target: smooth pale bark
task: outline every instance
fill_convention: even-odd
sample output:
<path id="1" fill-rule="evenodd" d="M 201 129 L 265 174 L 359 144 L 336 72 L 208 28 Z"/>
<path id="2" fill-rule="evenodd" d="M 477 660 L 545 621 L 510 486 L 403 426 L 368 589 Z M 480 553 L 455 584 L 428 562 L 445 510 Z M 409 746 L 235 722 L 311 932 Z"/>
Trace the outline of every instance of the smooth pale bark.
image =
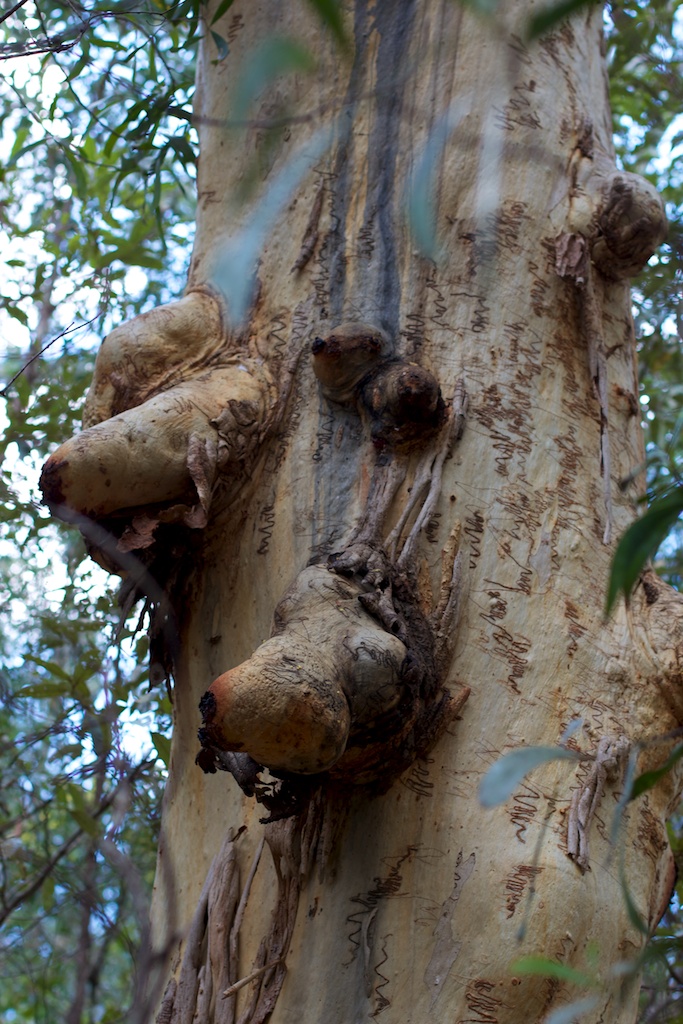
<path id="1" fill-rule="evenodd" d="M 567 856 L 568 813 L 574 793 L 590 786 L 591 760 L 538 767 L 502 806 L 483 810 L 477 788 L 486 770 L 506 752 L 530 744 L 557 744 L 571 720 L 582 720 L 569 746 L 593 754 L 627 749 L 676 727 L 682 720 L 679 600 L 651 577 L 637 587 L 629 615 L 602 619 L 613 541 L 632 519 L 641 481 L 620 486 L 643 461 L 633 334 L 626 277 L 661 239 L 661 211 L 649 190 L 615 180 L 599 8 L 592 6 L 539 43 L 524 45 L 521 26 L 531 4 L 508 4 L 495 24 L 480 22 L 451 0 L 358 0 L 345 6 L 353 54 L 346 59 L 322 30 L 306 4 L 236 1 L 212 28 L 231 43 L 223 62 L 207 34 L 198 65 L 197 115 L 201 147 L 197 233 L 186 300 L 122 327 L 104 345 L 88 407 L 90 426 L 117 413 L 143 431 L 152 397 L 241 356 L 249 387 L 234 386 L 232 432 L 203 426 L 201 474 L 195 460 L 170 459 L 176 483 L 156 495 L 167 504 L 178 498 L 176 520 L 202 528 L 194 503 L 207 512 L 202 533 L 194 532 L 194 564 L 179 608 L 181 635 L 174 689 L 174 731 L 153 915 L 157 942 L 176 974 L 158 1020 L 526 1024 L 579 997 L 596 996 L 583 1020 L 615 1024 L 635 1019 L 637 984 L 610 971 L 617 962 L 635 958 L 645 939 L 629 920 L 619 875 L 624 874 L 639 913 L 652 928 L 674 883 L 665 823 L 681 791 L 675 771 L 628 809 L 614 845 L 610 829 L 620 793 L 619 764 L 610 775 L 589 826 L 588 871 Z M 403 359 L 418 362 L 436 376 L 449 399 L 462 380 L 470 398 L 464 436 L 444 465 L 443 490 L 418 551 L 421 576 L 438 592 L 442 550 L 460 527 L 462 608 L 446 684 L 472 691 L 429 755 L 408 768 L 383 795 L 321 792 L 305 816 L 263 827 L 262 811 L 226 774 L 203 775 L 195 762 L 200 698 L 213 680 L 246 661 L 269 636 L 273 609 L 308 563 L 340 550 L 362 517 L 375 462 L 375 449 L 354 408 L 334 403 L 313 374 L 310 343 L 343 322 L 357 321 L 380 328 Z M 245 327 L 230 327 L 230 312 L 215 284 L 231 265 L 222 246 L 245 229 L 301 146 L 327 146 L 291 191 L 260 252 L 257 287 Z M 270 33 L 289 34 L 313 52 L 317 71 L 275 80 L 249 114 L 254 123 L 246 130 L 226 127 L 240 71 Z M 410 182 L 432 189 L 440 252 L 436 262 L 423 256 L 405 221 Z M 533 953 L 599 975 L 601 985 L 588 991 L 555 979 L 515 974 L 513 964 Z M 267 164 L 247 205 L 236 203 L 238 185 L 253 181 L 255 151 L 274 119 Z M 127 509 L 129 479 L 118 455 L 101 469 Z M 384 532 L 398 519 L 419 457 L 413 457 Z M 246 440 L 235 429 L 245 402 L 259 424 Z M 665 744 L 642 753 L 637 770 L 662 764 Z M 146 538 L 155 525 L 154 496 L 144 492 Z M 63 470 L 52 501 L 70 503 Z M 420 175 L 425 147 L 432 147 L 432 175 Z M 220 992 L 256 972 L 256 978 L 221 999 Z M 78 455 L 69 449 L 74 480 L 79 478 Z"/>

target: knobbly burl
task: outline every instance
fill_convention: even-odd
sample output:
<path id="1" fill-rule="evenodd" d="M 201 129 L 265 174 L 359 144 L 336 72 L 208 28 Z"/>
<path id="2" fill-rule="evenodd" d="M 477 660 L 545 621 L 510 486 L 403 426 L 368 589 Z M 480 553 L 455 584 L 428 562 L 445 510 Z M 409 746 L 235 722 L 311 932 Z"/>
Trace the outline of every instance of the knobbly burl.
<path id="1" fill-rule="evenodd" d="M 356 407 L 376 450 L 376 461 L 365 507 L 341 551 L 330 554 L 326 563 L 309 564 L 295 579 L 275 609 L 271 635 L 247 661 L 216 678 L 202 699 L 199 764 L 205 771 L 230 770 L 247 794 L 255 795 L 276 818 L 294 812 L 322 780 L 384 787 L 433 745 L 442 729 L 458 715 L 470 692 L 463 688 L 454 697 L 444 687 L 455 641 L 461 579 L 457 527 L 443 550 L 441 588 L 436 602 L 418 586 L 417 539 L 431 517 L 440 493 L 442 464 L 463 428 L 466 400 L 462 385 L 447 406 L 437 381 L 428 370 L 395 357 L 384 332 L 367 324 L 346 324 L 312 343 L 314 369 L 329 402 Z M 409 471 L 413 482 L 394 530 L 387 534 L 384 522 Z M 262 767 L 269 767 L 274 781 L 262 780 Z"/>

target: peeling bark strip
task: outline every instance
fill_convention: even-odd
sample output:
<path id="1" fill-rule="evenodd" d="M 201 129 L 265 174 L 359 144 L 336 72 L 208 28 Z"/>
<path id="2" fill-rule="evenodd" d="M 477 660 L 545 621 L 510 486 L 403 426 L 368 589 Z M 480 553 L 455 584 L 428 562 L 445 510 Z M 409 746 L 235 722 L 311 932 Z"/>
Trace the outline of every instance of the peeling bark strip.
<path id="1" fill-rule="evenodd" d="M 579 788 L 574 791 L 569 811 L 567 838 L 567 853 L 575 861 L 583 873 L 590 867 L 589 848 L 589 829 L 598 807 L 603 798 L 607 782 L 619 783 L 623 775 L 630 745 L 626 737 L 622 736 L 614 740 L 604 737 L 600 740 L 595 756 L 595 761 L 587 778 Z"/>
<path id="2" fill-rule="evenodd" d="M 286 959 L 297 914 L 300 890 L 318 857 L 324 857 L 322 846 L 323 813 L 320 803 L 312 801 L 302 818 L 269 825 L 260 843 L 241 892 L 236 844 L 239 840 L 230 829 L 207 875 L 199 902 L 185 940 L 185 949 L 177 976 L 169 980 L 155 1024 L 190 1024 L 194 1021 L 210 1021 L 214 1024 L 262 1024 L 270 1016 L 286 975 Z M 270 928 L 262 939 L 253 968 L 245 977 L 237 978 L 239 937 L 265 841 L 271 853 L 278 880 Z M 236 1016 L 236 994 L 251 984 L 252 989 L 245 1008 Z"/>
<path id="3" fill-rule="evenodd" d="M 566 983 L 511 975 L 512 956 L 547 955 L 585 972 L 585 949 L 597 941 L 605 967 L 593 1014 L 604 1024 L 632 1024 L 638 995 L 610 965 L 637 957 L 644 942 L 625 909 L 618 874 L 607 869 L 609 837 L 595 813 L 601 781 L 587 776 L 572 823 L 577 857 L 590 832 L 592 874 L 582 874 L 564 852 L 573 784 L 554 762 L 539 767 L 504 806 L 483 813 L 476 796 L 480 774 L 507 749 L 555 744 L 573 718 L 584 723 L 572 740 L 584 754 L 617 735 L 643 748 L 637 771 L 660 767 L 662 750 L 647 741 L 683 723 L 683 600 L 647 573 L 628 607 L 605 622 L 602 614 L 611 545 L 634 517 L 638 491 L 612 488 L 612 478 L 633 481 L 644 456 L 638 420 L 627 397 L 637 395 L 634 340 L 625 279 L 645 262 L 665 230 L 661 203 L 649 186 L 615 168 L 601 52 L 602 13 L 585 4 L 553 32 L 527 45 L 528 2 L 499 4 L 496 31 L 453 0 L 350 0 L 340 6 L 352 52 L 342 57 L 308 2 L 237 0 L 213 23 L 220 0 L 207 0 L 210 28 L 231 44 L 230 59 L 218 62 L 210 32 L 202 38 L 195 103 L 201 150 L 195 242 L 186 297 L 119 327 L 102 343 L 81 435 L 55 452 L 42 477 L 47 500 L 87 535 L 100 561 L 126 576 L 124 612 L 144 587 L 156 609 L 151 643 L 155 667 L 174 670 L 174 729 L 153 915 L 155 949 L 178 951 L 178 961 L 160 1011 L 160 1024 L 203 1017 L 207 1024 L 359 1023 L 380 1016 L 383 1024 L 520 1024 L 544 1020 L 574 998 Z M 628 887 L 641 917 L 656 921 L 672 879 L 664 823 L 683 789 L 681 764 L 629 808 L 620 841 Z M 277 75 L 255 99 L 246 124 L 236 129 L 227 116 L 243 70 L 271 35 L 296 40 L 315 56 L 315 71 Z M 259 252 L 241 268 L 254 300 L 240 327 L 231 322 L 231 298 L 208 284 L 217 256 L 261 218 L 286 179 L 292 182 Z M 263 129 L 285 110 L 295 117 L 271 132 L 255 196 L 237 211 L 234 200 L 263 150 Z M 438 262 L 424 257 L 407 223 L 407 200 L 434 224 Z M 194 768 L 199 699 L 213 679 L 201 708 L 207 732 L 200 763 L 232 772 L 240 785 Z M 229 826 L 249 830 L 214 862 Z M 456 894 L 452 860 L 462 847 L 477 860 L 460 862 Z M 537 893 L 519 929 L 520 901 L 532 886 Z M 279 821 L 259 825 L 253 796 Z M 451 721 L 471 690 L 463 720 Z"/>

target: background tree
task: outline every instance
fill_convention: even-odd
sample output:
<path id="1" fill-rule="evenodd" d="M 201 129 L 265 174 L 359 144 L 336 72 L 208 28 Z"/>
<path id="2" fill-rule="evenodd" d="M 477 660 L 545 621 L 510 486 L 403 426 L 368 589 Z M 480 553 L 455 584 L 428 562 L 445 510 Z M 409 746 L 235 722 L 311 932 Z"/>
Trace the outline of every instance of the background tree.
<path id="1" fill-rule="evenodd" d="M 290 67 L 297 68 L 301 71 L 302 59 L 301 54 L 294 51 L 294 52 L 290 49 L 288 57 L 283 55 L 285 51 L 283 50 L 280 51 L 280 60 L 285 62 L 285 67 L 287 67 L 287 62 L 289 59 Z M 225 33 L 225 37 L 219 35 L 220 27 L 219 25 L 214 27 L 216 31 L 217 40 L 215 37 L 213 41 L 216 45 L 216 54 L 220 54 L 222 52 L 220 40 L 224 38 L 227 40 L 229 36 L 229 32 Z M 373 922 L 377 920 L 377 914 L 373 913 L 372 907 L 369 912 Z M 422 222 L 419 216 L 415 216 L 414 219 L 419 229 L 421 221 Z M 282 579 L 280 582 L 280 586 L 284 587 L 288 580 Z M 266 609 L 264 612 L 266 619 L 270 609 Z M 265 623 L 263 627 L 263 632 L 267 631 L 267 626 Z M 188 903 L 191 903 L 191 898 L 192 900 L 191 893 L 188 897 Z M 258 61 L 254 59 L 253 61 L 254 65 L 258 66 Z M 273 600 L 276 600 L 276 597 L 273 597 Z M 301 544 L 305 543 L 302 540 Z M 283 66 L 281 64 L 281 71 Z M 264 126 L 268 128 L 268 125 Z M 268 134 L 266 131 L 266 137 Z M 459 726 L 460 729 L 463 726 Z M 193 730 L 195 727 L 193 725 Z M 262 154 L 261 157 L 262 160 Z"/>

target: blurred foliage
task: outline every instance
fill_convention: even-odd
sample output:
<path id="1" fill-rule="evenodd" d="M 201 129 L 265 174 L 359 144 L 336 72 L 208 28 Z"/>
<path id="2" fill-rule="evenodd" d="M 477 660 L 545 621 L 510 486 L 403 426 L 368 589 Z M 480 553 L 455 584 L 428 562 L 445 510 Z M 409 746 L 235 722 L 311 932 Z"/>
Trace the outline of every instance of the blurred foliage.
<path id="1" fill-rule="evenodd" d="M 128 1011 L 145 1009 L 136 981 L 149 973 L 141 956 L 155 861 L 171 711 L 167 694 L 150 690 L 144 667 L 148 642 L 129 623 L 115 644 L 116 602 L 111 581 L 87 559 L 81 537 L 51 520 L 36 494 L 37 473 L 48 452 L 77 428 L 99 338 L 113 325 L 181 292 L 191 240 L 196 139 L 190 119 L 197 4 L 26 2 L 10 15 L 0 15 L 0 332 L 4 342 L 0 375 L 6 383 L 27 367 L 3 392 L 3 459 L 0 469 L 0 764 L 0 959 L 3 963 L 0 1010 L 2 1024 L 133 1020 Z"/>
<path id="2" fill-rule="evenodd" d="M 683 169 L 680 158 L 683 147 L 683 17 L 679 3 L 663 0 L 641 3 L 630 0 L 609 7 L 612 28 L 608 36 L 610 83 L 618 157 L 625 169 L 644 175 L 658 188 L 665 201 L 670 226 L 667 240 L 634 285 L 634 317 L 640 357 L 641 403 L 646 431 L 648 500 L 665 496 L 681 483 L 683 460 L 683 349 L 680 341 L 683 330 Z M 681 586 L 683 565 L 683 529 L 679 520 L 672 527 L 654 565 L 673 585 Z M 624 562 L 635 554 L 628 544 L 623 553 Z"/>
<path id="3" fill-rule="evenodd" d="M 76 429 L 98 339 L 114 325 L 181 293 L 192 239 L 196 139 L 191 112 L 195 52 L 204 9 L 201 0 L 9 0 L 0 16 L 0 315 L 4 455 L 0 470 L 0 764 L 0 957 L 3 961 L 0 1024 L 62 1021 L 72 1024 L 133 1020 L 128 1008 L 144 1011 L 135 982 L 148 966 L 140 957 L 157 841 L 171 711 L 167 694 L 149 689 L 144 670 L 147 643 L 131 620 L 117 639 L 113 584 L 85 556 L 81 538 L 50 520 L 36 497 L 37 472 L 47 453 Z M 647 175 L 664 194 L 672 227 L 668 241 L 636 286 L 634 312 L 641 356 L 650 497 L 664 493 L 680 481 L 683 369 L 680 343 L 683 242 L 683 182 L 675 158 L 683 145 L 681 54 L 682 29 L 677 3 L 626 1 L 609 9 L 608 45 L 617 150 L 623 167 Z M 683 966 L 675 906 L 659 927 L 643 992 L 643 1021 L 681 1021 Z M 315 60 L 293 41 L 271 39 L 260 59 L 248 63 L 232 117 L 245 117 L 254 98 L 274 72 L 311 68 Z M 337 0 L 307 0 L 346 54 L 349 45 Z M 586 0 L 559 0 L 538 11 L 527 30 L 531 37 L 581 6 Z M 674 533 L 659 554 L 658 565 L 674 582 L 680 579 L 680 545 Z M 219 60 L 228 59 L 231 45 L 216 29 L 233 0 L 222 0 L 209 26 Z M 494 16 L 500 0 L 467 0 L 481 15 Z M 680 822 L 674 822 L 671 843 L 683 864 Z"/>

